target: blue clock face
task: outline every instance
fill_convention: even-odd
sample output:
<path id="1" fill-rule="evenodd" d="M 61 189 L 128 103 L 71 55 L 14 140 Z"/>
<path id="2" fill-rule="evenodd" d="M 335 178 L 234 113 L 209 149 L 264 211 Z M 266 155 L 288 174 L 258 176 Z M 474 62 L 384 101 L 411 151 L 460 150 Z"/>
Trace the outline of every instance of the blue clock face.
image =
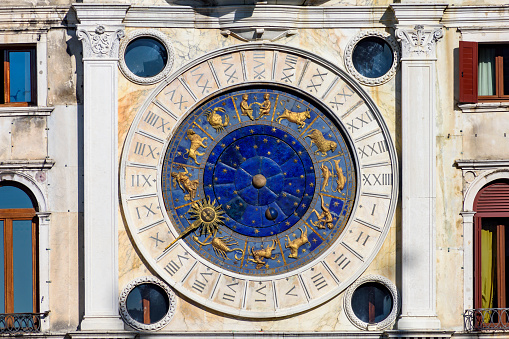
<path id="1" fill-rule="evenodd" d="M 292 271 L 316 259 L 336 240 L 348 222 L 356 196 L 356 170 L 352 154 L 341 125 L 318 108 L 297 94 L 274 89 L 251 88 L 228 92 L 206 102 L 189 114 L 176 129 L 167 147 L 161 173 L 163 198 L 168 214 L 184 242 L 197 253 L 210 262 L 228 271 L 255 276 L 276 275 Z"/>

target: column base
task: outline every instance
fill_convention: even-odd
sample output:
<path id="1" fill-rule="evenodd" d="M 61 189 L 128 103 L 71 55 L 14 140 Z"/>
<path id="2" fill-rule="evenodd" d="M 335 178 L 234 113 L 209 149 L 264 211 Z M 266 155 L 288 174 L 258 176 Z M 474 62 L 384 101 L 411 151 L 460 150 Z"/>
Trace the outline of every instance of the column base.
<path id="1" fill-rule="evenodd" d="M 397 324 L 397 330 L 437 330 L 441 328 L 441 324 L 439 319 L 435 316 L 401 316 Z"/>
<path id="2" fill-rule="evenodd" d="M 124 331 L 124 323 L 119 316 L 84 316 L 80 327 L 82 331 Z"/>

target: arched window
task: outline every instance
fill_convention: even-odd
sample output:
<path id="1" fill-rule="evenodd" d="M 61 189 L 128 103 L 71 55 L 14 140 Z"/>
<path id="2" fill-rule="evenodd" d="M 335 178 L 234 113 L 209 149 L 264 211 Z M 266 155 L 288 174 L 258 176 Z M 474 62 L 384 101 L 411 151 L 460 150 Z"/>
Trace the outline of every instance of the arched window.
<path id="1" fill-rule="evenodd" d="M 0 186 L 0 313 L 38 313 L 37 278 L 38 274 L 37 255 L 37 223 L 36 210 L 37 204 L 27 189 L 18 184 L 1 181 Z M 13 326 L 6 322 L 3 326 Z"/>
<path id="2" fill-rule="evenodd" d="M 509 281 L 509 180 L 498 180 L 487 185 L 478 192 L 474 202 L 474 211 L 476 212 L 474 220 L 474 285 L 475 289 L 474 302 L 476 309 L 500 309 L 509 308 L 509 291 L 507 287 Z M 499 317 L 507 318 L 506 314 L 496 310 L 483 313 L 484 323 L 497 323 L 509 321 L 509 319 L 503 319 Z"/>

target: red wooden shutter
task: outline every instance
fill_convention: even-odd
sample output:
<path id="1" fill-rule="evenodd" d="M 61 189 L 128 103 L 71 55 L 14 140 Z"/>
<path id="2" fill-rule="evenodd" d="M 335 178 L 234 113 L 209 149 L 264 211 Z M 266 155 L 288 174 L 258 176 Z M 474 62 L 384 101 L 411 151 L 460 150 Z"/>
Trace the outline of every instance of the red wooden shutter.
<path id="1" fill-rule="evenodd" d="M 459 74 L 460 102 L 469 103 L 477 103 L 478 99 L 478 46 L 477 42 L 459 41 Z"/>

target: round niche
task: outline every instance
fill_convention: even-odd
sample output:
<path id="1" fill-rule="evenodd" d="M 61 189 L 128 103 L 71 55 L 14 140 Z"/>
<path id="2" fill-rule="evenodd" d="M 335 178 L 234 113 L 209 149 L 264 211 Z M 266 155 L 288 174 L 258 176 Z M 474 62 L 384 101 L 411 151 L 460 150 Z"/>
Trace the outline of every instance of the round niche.
<path id="1" fill-rule="evenodd" d="M 393 37 L 386 33 L 375 31 L 363 31 L 354 37 L 349 43 L 345 51 L 345 63 L 348 70 L 355 78 L 365 85 L 372 86 L 383 84 L 389 80 L 395 75 L 399 58 L 399 48 Z"/>
<path id="2" fill-rule="evenodd" d="M 120 48 L 120 68 L 123 74 L 130 80 L 138 84 L 145 84 L 147 85 L 156 83 L 163 79 L 171 70 L 173 63 L 173 51 L 171 43 L 163 33 L 155 30 L 137 30 L 128 35 L 122 42 Z"/>
<path id="3" fill-rule="evenodd" d="M 360 329 L 375 330 L 381 330 L 390 326 L 395 320 L 399 310 L 399 296 L 395 285 L 385 277 L 371 275 L 360 279 L 348 288 L 345 298 L 345 307 L 346 313 L 351 322 Z"/>
<path id="4" fill-rule="evenodd" d="M 143 277 L 130 282 L 123 291 L 120 298 L 120 304 L 121 316 L 128 325 L 138 330 L 145 330 L 149 331 L 158 330 L 167 325 L 174 315 L 176 304 L 176 297 L 169 287 L 159 280 L 153 277 Z"/>

